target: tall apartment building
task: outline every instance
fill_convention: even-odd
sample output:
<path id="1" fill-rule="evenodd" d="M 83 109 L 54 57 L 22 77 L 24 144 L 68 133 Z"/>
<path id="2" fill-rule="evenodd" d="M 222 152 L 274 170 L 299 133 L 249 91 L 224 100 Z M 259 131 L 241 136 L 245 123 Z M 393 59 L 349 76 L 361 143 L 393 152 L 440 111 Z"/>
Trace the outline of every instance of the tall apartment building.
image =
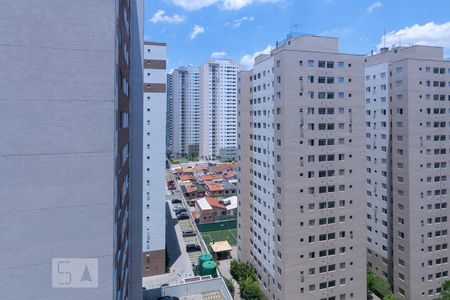
<path id="1" fill-rule="evenodd" d="M 173 137 L 173 78 L 172 74 L 167 74 L 167 90 L 166 111 L 166 152 L 169 153 L 173 153 L 173 143 L 172 145 Z"/>
<path id="2" fill-rule="evenodd" d="M 180 155 L 197 154 L 198 156 L 199 146 L 200 122 L 200 71 L 198 67 L 186 66 L 188 67 L 181 67 L 173 71 L 171 75 L 172 93 L 171 97 L 173 110 L 171 118 L 172 122 L 171 126 L 172 130 L 172 153 Z"/>
<path id="3" fill-rule="evenodd" d="M 0 122 L 2 129 L 0 144 L 0 197 L 2 204 L 0 210 L 0 287 L 2 299 L 103 299 L 142 299 L 142 269 L 141 240 L 142 220 L 141 181 L 134 178 L 141 178 L 142 102 L 143 85 L 142 68 L 143 4 L 141 0 L 93 1 L 84 6 L 80 1 L 55 0 L 51 1 L 7 0 L 2 2 L 0 17 L 2 21 L 2 34 L 0 38 L 0 75 L 1 99 Z M 83 278 L 72 276 L 72 269 L 61 269 L 53 275 L 68 275 L 52 281 L 52 261 L 56 258 L 98 258 L 98 288 L 57 288 L 81 282 Z M 91 269 L 91 280 L 96 281 L 95 270 Z"/>
<path id="4" fill-rule="evenodd" d="M 364 120 L 364 57 L 339 53 L 338 40 L 334 38 L 311 36 L 301 36 L 286 40 L 268 55 L 257 57 L 253 71 L 240 73 L 239 84 L 239 155 L 238 250 L 238 259 L 250 262 L 256 269 L 264 293 L 271 299 L 314 299 L 321 300 L 366 299 L 366 256 L 363 244 L 365 240 L 364 193 L 364 134 L 364 128 L 354 124 L 362 124 Z"/>
<path id="5" fill-rule="evenodd" d="M 200 67 L 200 126 L 199 153 L 200 157 L 214 159 L 219 158 L 228 159 L 232 159 L 236 158 L 237 138 L 237 76 L 239 69 L 239 65 L 230 60 L 210 59 Z"/>
<path id="6" fill-rule="evenodd" d="M 387 278 L 393 285 L 395 295 L 401 299 L 436 299 L 439 295 L 442 283 L 448 280 L 449 265 L 448 206 L 448 188 L 449 166 L 448 153 L 450 146 L 448 127 L 450 126 L 450 61 L 443 61 L 443 49 L 438 47 L 414 46 L 410 47 L 383 48 L 380 53 L 366 58 L 365 82 L 366 122 L 366 175 L 368 248 L 368 263 L 378 274 Z"/>
<path id="7" fill-rule="evenodd" d="M 165 214 L 166 210 L 165 203 L 165 193 L 166 185 L 165 181 L 166 141 L 166 83 L 167 79 L 166 68 L 166 44 L 156 42 L 144 41 L 144 72 L 143 119 L 143 158 L 142 181 L 143 189 L 142 193 L 143 209 L 143 277 L 161 274 L 164 274 L 166 269 L 165 262 Z"/>

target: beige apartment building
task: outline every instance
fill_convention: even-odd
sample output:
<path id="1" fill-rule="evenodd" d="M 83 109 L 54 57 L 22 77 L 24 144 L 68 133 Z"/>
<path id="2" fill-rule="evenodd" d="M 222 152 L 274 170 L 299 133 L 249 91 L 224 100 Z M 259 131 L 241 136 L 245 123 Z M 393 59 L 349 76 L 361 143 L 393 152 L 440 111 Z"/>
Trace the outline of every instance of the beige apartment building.
<path id="1" fill-rule="evenodd" d="M 339 53 L 337 38 L 310 36 L 301 36 L 287 39 L 269 54 L 258 57 L 253 70 L 240 73 L 238 80 L 238 157 L 240 165 L 239 173 L 238 214 L 238 256 L 240 260 L 249 261 L 256 269 L 261 286 L 268 299 L 290 299 L 327 300 L 366 299 L 366 280 L 365 217 L 363 212 L 366 208 L 364 177 L 364 127 L 359 124 L 364 124 L 364 56 Z"/>
<path id="2" fill-rule="evenodd" d="M 443 49 L 438 47 L 412 46 L 408 47 L 383 48 L 380 53 L 366 58 L 365 81 L 366 93 L 366 172 L 368 263 L 380 276 L 384 276 L 392 283 L 395 295 L 401 299 L 438 299 L 442 284 L 449 279 L 448 248 L 448 193 L 449 159 L 450 144 L 449 140 L 450 112 L 450 61 L 443 61 Z"/>

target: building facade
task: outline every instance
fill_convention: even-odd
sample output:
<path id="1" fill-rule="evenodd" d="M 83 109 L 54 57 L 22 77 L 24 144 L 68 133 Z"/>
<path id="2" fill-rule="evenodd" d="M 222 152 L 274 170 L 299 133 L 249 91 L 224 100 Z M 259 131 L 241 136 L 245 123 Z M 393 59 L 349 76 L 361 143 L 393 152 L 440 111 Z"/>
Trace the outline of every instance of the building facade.
<path id="1" fill-rule="evenodd" d="M 173 90 L 172 95 L 173 111 L 171 119 L 172 121 L 172 136 L 172 153 L 183 156 L 190 155 L 198 155 L 200 127 L 200 72 L 198 67 L 186 66 L 188 67 L 181 67 L 173 71 L 171 75 L 172 79 L 171 81 Z"/>
<path id="2" fill-rule="evenodd" d="M 171 74 L 167 74 L 167 87 L 166 120 L 166 152 L 169 153 L 173 153 L 173 98 L 173 75 Z"/>
<path id="3" fill-rule="evenodd" d="M 360 246 L 365 240 L 364 195 L 364 129 L 360 126 L 352 126 L 364 122 L 364 104 L 361 100 L 364 94 L 364 57 L 339 53 L 337 38 L 302 36 L 285 40 L 267 56 L 257 58 L 253 71 L 241 73 L 239 81 L 239 142 L 238 153 L 241 166 L 239 171 L 238 234 L 238 255 L 241 260 L 249 261 L 256 269 L 264 293 L 271 299 L 318 299 L 366 299 L 366 264 L 365 249 Z M 242 173 L 249 170 L 249 176 Z"/>
<path id="4" fill-rule="evenodd" d="M 448 131 L 450 109 L 448 105 L 450 98 L 450 61 L 443 61 L 443 49 L 438 47 L 413 46 L 381 49 L 381 53 L 366 58 L 365 84 L 366 88 L 366 174 L 368 249 L 368 263 L 379 275 L 387 278 L 392 284 L 395 295 L 401 299 L 435 299 L 439 297 L 442 285 L 448 278 L 449 267 L 448 262 L 448 198 L 447 191 L 449 138 Z"/>
<path id="5" fill-rule="evenodd" d="M 223 159 L 233 159 L 236 157 L 237 139 L 237 74 L 239 70 L 239 65 L 232 61 L 228 60 L 211 59 L 200 67 L 200 125 L 199 148 L 199 154 L 201 158 L 210 159 L 222 158 Z"/>
<path id="6" fill-rule="evenodd" d="M 166 136 L 166 82 L 167 78 L 166 69 L 166 44 L 156 42 L 144 41 L 144 84 L 143 107 L 143 152 L 142 156 L 143 166 L 142 174 L 143 228 L 143 277 L 155 275 L 164 274 L 166 269 L 165 262 L 165 222 L 165 215 L 166 211 L 165 202 L 165 191 L 166 187 L 165 176 L 166 146 L 165 148 Z"/>
<path id="7" fill-rule="evenodd" d="M 142 204 L 140 200 L 141 182 L 134 180 L 135 176 L 142 176 L 140 156 L 143 147 L 137 146 L 142 138 L 142 70 L 143 2 L 138 0 L 124 1 L 93 1 L 88 8 L 76 1 L 7 1 L 1 3 L 2 34 L 0 41 L 2 108 L 0 115 L 3 137 L 0 142 L 1 190 L 0 224 L 4 231 L 0 238 L 0 288 L 3 299 L 31 299 L 37 296 L 43 299 L 142 299 L 142 267 L 141 256 Z M 98 260 L 98 288 L 57 288 L 61 282 L 52 280 L 52 258 L 93 258 Z"/>

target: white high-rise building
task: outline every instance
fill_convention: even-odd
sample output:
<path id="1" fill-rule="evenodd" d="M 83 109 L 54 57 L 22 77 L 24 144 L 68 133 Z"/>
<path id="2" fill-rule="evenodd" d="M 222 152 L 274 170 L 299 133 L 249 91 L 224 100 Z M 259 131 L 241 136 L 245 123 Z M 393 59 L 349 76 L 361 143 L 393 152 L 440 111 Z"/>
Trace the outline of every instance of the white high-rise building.
<path id="1" fill-rule="evenodd" d="M 185 67 L 181 67 L 173 71 L 169 79 L 172 86 L 169 97 L 172 103 L 171 122 L 170 131 L 172 148 L 172 153 L 185 156 L 183 155 L 193 154 L 198 155 L 200 127 L 200 71 L 198 67 L 189 66 Z"/>
<path id="2" fill-rule="evenodd" d="M 366 176 L 368 263 L 376 273 L 387 278 L 392 284 L 395 295 L 401 299 L 435 299 L 439 297 L 443 283 L 449 279 L 448 191 L 450 138 L 450 101 L 450 62 L 443 59 L 443 49 L 439 47 L 419 46 L 383 48 L 380 53 L 366 58 L 365 78 Z"/>
<path id="3" fill-rule="evenodd" d="M 254 187 L 250 187 L 253 198 L 253 206 L 254 212 L 251 217 L 241 221 L 247 222 L 251 219 L 257 221 L 258 226 L 240 224 L 239 233 L 245 235 L 242 231 L 251 229 L 258 238 L 254 240 L 254 245 L 259 251 L 252 251 L 255 261 L 265 262 L 261 268 L 263 273 L 268 275 L 268 279 L 274 278 L 274 241 L 274 216 L 273 212 L 274 206 L 274 142 L 274 116 L 273 112 L 274 104 L 274 89 L 273 85 L 274 77 L 273 72 L 274 58 L 270 55 L 260 55 L 256 59 L 252 72 L 241 72 L 238 81 L 238 123 L 240 127 L 252 125 L 247 132 L 243 130 L 238 131 L 240 167 L 243 167 L 243 162 L 251 159 L 248 171 L 252 174 L 245 174 L 241 171 L 239 176 L 245 176 L 247 180 L 241 178 L 241 192 L 245 189 L 243 185 L 253 183 Z M 256 150 L 250 155 L 244 152 L 249 150 L 250 145 Z M 245 260 L 245 253 L 240 248 L 239 254 Z M 251 97 L 243 97 L 244 93 L 250 92 L 251 88 Z M 250 140 L 248 147 L 243 145 Z M 263 124 L 260 126 L 253 126 L 253 124 Z M 242 106 L 251 105 L 246 109 Z M 249 119 L 253 121 L 247 125 Z"/>
<path id="4" fill-rule="evenodd" d="M 146 41 L 144 44 L 144 88 L 143 111 L 143 152 L 142 163 L 143 180 L 142 184 L 143 190 L 142 196 L 143 206 L 143 229 L 142 233 L 143 241 L 143 277 L 161 274 L 165 273 L 165 193 L 166 185 L 165 181 L 166 141 L 166 82 L 167 78 L 166 71 L 166 44 L 162 43 Z"/>
<path id="5" fill-rule="evenodd" d="M 167 74 L 167 93 L 166 114 L 166 152 L 169 153 L 173 153 L 173 78 L 172 74 Z"/>
<path id="6" fill-rule="evenodd" d="M 364 124 L 364 81 L 364 56 L 339 53 L 338 40 L 334 38 L 313 36 L 302 36 L 286 40 L 268 55 L 259 56 L 252 71 L 241 71 L 238 82 L 239 104 L 238 159 L 239 163 L 238 222 L 238 258 L 250 262 L 257 270 L 257 277 L 266 296 L 271 299 L 328 300 L 366 299 L 366 264 L 365 247 L 360 247 L 365 242 L 364 187 L 364 128 L 356 124 Z"/>
<path id="7" fill-rule="evenodd" d="M 240 68 L 238 64 L 230 60 L 211 59 L 200 67 L 200 82 L 201 86 L 200 95 L 200 147 L 199 151 L 200 157 L 213 159 L 217 158 L 228 159 L 234 159 L 236 155 L 237 141 L 237 74 Z"/>

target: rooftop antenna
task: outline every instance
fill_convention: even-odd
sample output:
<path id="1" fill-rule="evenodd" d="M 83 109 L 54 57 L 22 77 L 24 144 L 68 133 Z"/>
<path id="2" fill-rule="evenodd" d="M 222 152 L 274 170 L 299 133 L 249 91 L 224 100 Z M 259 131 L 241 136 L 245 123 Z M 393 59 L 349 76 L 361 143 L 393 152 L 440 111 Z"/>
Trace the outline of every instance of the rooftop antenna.
<path id="1" fill-rule="evenodd" d="M 386 48 L 386 30 L 384 27 L 383 41 L 383 47 Z"/>
<path id="2" fill-rule="evenodd" d="M 401 45 L 401 36 L 405 35 L 405 33 L 400 34 L 394 35 L 394 37 L 398 37 L 399 41 L 399 48 Z"/>

